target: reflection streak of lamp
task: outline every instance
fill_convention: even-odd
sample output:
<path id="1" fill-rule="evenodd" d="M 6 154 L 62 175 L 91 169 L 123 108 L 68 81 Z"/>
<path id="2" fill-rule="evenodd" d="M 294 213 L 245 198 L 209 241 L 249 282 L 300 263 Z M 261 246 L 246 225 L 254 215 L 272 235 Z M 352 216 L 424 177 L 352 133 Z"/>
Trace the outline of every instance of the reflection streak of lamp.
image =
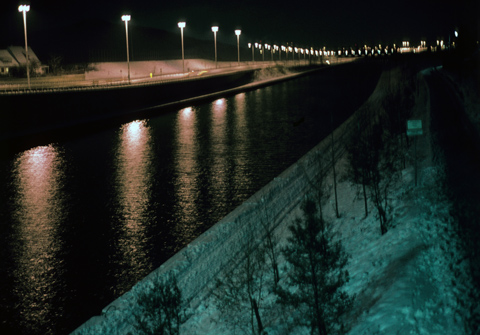
<path id="1" fill-rule="evenodd" d="M 199 189 L 198 179 L 199 173 L 197 158 L 198 148 L 199 144 L 197 140 L 196 127 L 196 113 L 192 106 L 179 111 L 177 115 L 176 130 L 176 153 L 174 157 L 176 173 L 178 177 L 175 183 L 175 190 L 177 202 L 183 220 L 188 222 L 182 227 L 176 227 L 177 242 L 186 243 L 195 237 L 195 231 L 199 215 L 196 207 L 198 203 Z"/>
<path id="2" fill-rule="evenodd" d="M 121 233 L 118 240 L 119 248 L 122 254 L 122 268 L 126 271 L 140 273 L 144 267 L 149 267 L 144 246 L 146 239 L 145 227 L 148 223 L 149 218 L 148 211 L 151 195 L 150 187 L 152 179 L 151 171 L 152 149 L 151 136 L 146 122 L 137 120 L 121 126 L 119 146 L 116 158 L 117 175 L 116 184 L 120 210 L 119 214 Z"/>
<path id="3" fill-rule="evenodd" d="M 251 187 L 250 185 L 252 182 L 247 166 L 247 155 L 249 140 L 249 136 L 246 113 L 247 107 L 245 97 L 245 93 L 240 93 L 235 96 L 235 106 L 236 126 L 235 124 L 236 143 L 238 143 L 234 151 L 235 155 L 235 180 L 238 185 L 236 186 L 243 189 L 247 189 Z"/>
<path id="4" fill-rule="evenodd" d="M 227 102 L 225 98 L 214 101 L 211 107 L 212 111 L 211 115 L 212 119 L 211 133 L 212 143 L 211 151 L 213 163 L 212 174 L 211 178 L 213 181 L 212 185 L 216 190 L 212 192 L 217 197 L 212 201 L 219 203 L 221 203 L 225 197 L 226 189 L 226 185 L 227 163 L 226 159 L 227 155 L 227 146 L 226 142 L 227 130 L 226 118 L 227 114 Z"/>
<path id="5" fill-rule="evenodd" d="M 64 177 L 62 167 L 63 161 L 55 146 L 49 145 L 34 148 L 24 152 L 15 160 L 14 178 L 18 193 L 15 199 L 17 210 L 14 217 L 17 222 L 18 236 L 22 241 L 20 250 L 18 250 L 18 271 L 14 275 L 21 286 L 18 291 L 25 303 L 20 307 L 29 310 L 22 313 L 25 317 L 27 323 L 36 319 L 45 319 L 47 314 L 52 312 L 50 302 L 56 292 L 50 292 L 49 288 L 55 278 L 54 273 L 59 268 L 57 256 L 61 247 L 61 242 L 57 235 L 62 218 L 60 213 L 64 213 L 64 198 L 62 190 Z"/>

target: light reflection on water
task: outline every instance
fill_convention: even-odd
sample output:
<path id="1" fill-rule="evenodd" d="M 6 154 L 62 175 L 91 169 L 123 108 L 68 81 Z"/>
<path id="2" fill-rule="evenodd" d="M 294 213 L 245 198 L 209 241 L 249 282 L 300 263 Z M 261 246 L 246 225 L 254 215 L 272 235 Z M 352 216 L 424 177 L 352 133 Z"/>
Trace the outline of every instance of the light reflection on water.
<path id="1" fill-rule="evenodd" d="M 117 211 L 118 226 L 116 230 L 116 249 L 120 259 L 118 264 L 117 275 L 119 282 L 124 282 L 124 277 L 131 273 L 142 273 L 145 268 L 150 268 L 151 264 L 146 250 L 147 236 L 146 229 L 151 222 L 152 217 L 149 211 L 149 204 L 151 199 L 152 171 L 151 167 L 153 154 L 152 149 L 152 141 L 149 128 L 146 121 L 137 120 L 124 125 L 120 128 L 117 152 L 115 156 L 116 192 L 118 204 Z"/>
<path id="2" fill-rule="evenodd" d="M 234 96 L 235 114 L 234 112 L 236 126 L 233 134 L 235 137 L 235 145 L 232 150 L 234 151 L 234 170 L 235 168 L 234 177 L 235 182 L 234 184 L 238 192 L 240 189 L 242 193 L 251 188 L 252 184 L 251 173 L 248 168 L 248 159 L 249 139 L 250 135 L 247 123 L 246 108 L 247 110 L 245 93 L 241 93 Z"/>
<path id="3" fill-rule="evenodd" d="M 175 195 L 177 210 L 183 222 L 178 222 L 175 228 L 176 234 L 176 239 L 178 243 L 186 243 L 195 233 L 195 226 L 199 223 L 194 220 L 199 217 L 198 210 L 200 193 L 199 176 L 200 172 L 198 158 L 197 159 L 199 142 L 197 140 L 197 110 L 192 107 L 188 107 L 181 110 L 177 113 L 176 124 L 176 132 L 174 162 L 176 172 L 175 191 Z"/>
<path id="4" fill-rule="evenodd" d="M 22 302 L 20 308 L 24 314 L 24 321 L 26 326 L 33 325 L 37 319 L 49 320 L 57 307 L 51 303 L 56 294 L 55 286 L 58 288 L 60 278 L 56 275 L 62 265 L 59 261 L 59 252 L 62 248 L 61 240 L 58 236 L 58 230 L 65 212 L 64 205 L 65 197 L 62 190 L 64 179 L 63 158 L 56 146 L 50 145 L 33 148 L 20 154 L 14 161 L 13 178 L 16 188 L 14 222 L 17 241 L 15 245 L 19 247 L 15 252 L 17 267 L 14 273 L 16 284 L 15 293 Z"/>
<path id="5" fill-rule="evenodd" d="M 221 204 L 226 197 L 226 190 L 228 186 L 226 178 L 227 171 L 229 167 L 227 160 L 228 151 L 227 136 L 227 101 L 224 99 L 218 99 L 211 104 L 211 127 L 209 132 L 211 137 L 211 148 L 209 152 L 212 164 L 210 168 L 210 177 L 212 188 L 210 194 L 212 203 Z"/>

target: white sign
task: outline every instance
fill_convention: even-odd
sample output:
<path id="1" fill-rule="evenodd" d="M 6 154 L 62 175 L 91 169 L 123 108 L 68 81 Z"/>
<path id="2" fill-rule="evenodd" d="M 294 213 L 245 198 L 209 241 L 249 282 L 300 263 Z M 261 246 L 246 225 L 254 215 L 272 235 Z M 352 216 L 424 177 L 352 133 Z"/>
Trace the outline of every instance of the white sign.
<path id="1" fill-rule="evenodd" d="M 423 135 L 422 122 L 422 120 L 407 120 L 407 136 L 414 136 Z"/>

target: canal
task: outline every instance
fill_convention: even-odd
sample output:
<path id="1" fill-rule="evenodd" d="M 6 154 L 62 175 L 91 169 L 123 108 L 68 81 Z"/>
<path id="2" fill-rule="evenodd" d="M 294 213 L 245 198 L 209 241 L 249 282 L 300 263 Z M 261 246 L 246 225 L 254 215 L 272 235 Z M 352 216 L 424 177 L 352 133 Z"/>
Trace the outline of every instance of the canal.
<path id="1" fill-rule="evenodd" d="M 381 64 L 372 62 L 332 67 L 307 76 L 173 111 L 159 113 L 147 119 L 136 119 L 78 135 L 8 154 L 0 159 L 0 334 L 68 334 L 120 295 L 265 185 L 329 134 L 332 128 L 331 115 L 335 127 L 342 123 L 374 90 L 381 72 Z"/>

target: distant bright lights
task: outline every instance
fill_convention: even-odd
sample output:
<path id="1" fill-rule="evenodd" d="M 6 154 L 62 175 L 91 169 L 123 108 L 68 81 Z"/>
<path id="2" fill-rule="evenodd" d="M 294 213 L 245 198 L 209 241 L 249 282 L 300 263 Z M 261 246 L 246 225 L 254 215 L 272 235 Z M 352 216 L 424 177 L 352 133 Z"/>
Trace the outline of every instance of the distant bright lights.
<path id="1" fill-rule="evenodd" d="M 184 119 L 186 119 L 190 117 L 193 111 L 193 108 L 191 107 L 187 107 L 183 109 L 180 112 Z"/>
<path id="2" fill-rule="evenodd" d="M 28 12 L 30 9 L 30 5 L 20 5 L 18 8 L 19 12 Z"/>
<path id="3" fill-rule="evenodd" d="M 124 15 L 121 17 L 122 21 L 123 21 L 127 22 L 131 20 L 131 15 Z"/>

